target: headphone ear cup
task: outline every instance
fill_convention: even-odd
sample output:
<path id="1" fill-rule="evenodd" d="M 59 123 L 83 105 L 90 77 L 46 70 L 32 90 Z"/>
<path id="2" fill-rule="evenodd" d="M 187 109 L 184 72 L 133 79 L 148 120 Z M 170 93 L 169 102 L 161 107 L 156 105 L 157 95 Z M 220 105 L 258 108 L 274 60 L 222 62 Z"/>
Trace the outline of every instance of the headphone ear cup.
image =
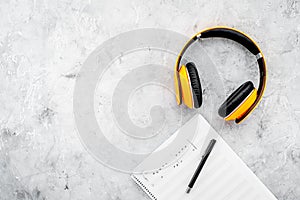
<path id="1" fill-rule="evenodd" d="M 190 62 L 191 63 L 187 63 L 186 66 L 188 73 L 190 81 L 191 89 L 192 87 L 192 92 L 194 103 L 194 108 L 199 108 L 202 104 L 202 89 L 200 80 L 198 72 L 196 67 L 194 63 Z"/>
<path id="2" fill-rule="evenodd" d="M 224 102 L 220 107 L 218 111 L 218 114 L 226 120 L 233 120 L 237 119 L 243 115 L 250 107 L 254 102 L 257 96 L 257 91 L 254 86 L 254 85 L 251 81 L 247 81 L 234 91 Z"/>
<path id="3" fill-rule="evenodd" d="M 175 90 L 176 96 L 176 101 L 179 106 L 182 102 L 182 97 L 181 86 L 179 74 L 177 70 L 175 70 L 174 77 Z"/>
<path id="4" fill-rule="evenodd" d="M 189 77 L 187 69 L 185 65 L 182 65 L 178 73 L 179 75 L 179 88 L 181 92 L 181 98 L 183 102 L 187 107 L 192 108 L 193 108 L 193 100 L 190 83 L 189 81 Z"/>

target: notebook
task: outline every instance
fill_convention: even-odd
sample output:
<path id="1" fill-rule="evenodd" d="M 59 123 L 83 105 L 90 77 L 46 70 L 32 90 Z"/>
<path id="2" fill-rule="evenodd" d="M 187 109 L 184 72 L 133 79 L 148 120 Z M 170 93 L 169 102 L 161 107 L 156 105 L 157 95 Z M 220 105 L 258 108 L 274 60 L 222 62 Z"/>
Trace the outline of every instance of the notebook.
<path id="1" fill-rule="evenodd" d="M 271 200 L 276 200 L 275 196 L 266 187 L 244 163 L 218 134 L 200 114 L 195 116 L 180 129 L 175 133 L 137 167 L 131 177 L 144 192 L 153 200 L 200 200 Z M 197 167 L 208 144 L 211 139 L 216 139 L 217 141 L 196 182 L 193 188 L 189 194 L 186 193 L 186 189 L 191 178 Z"/>

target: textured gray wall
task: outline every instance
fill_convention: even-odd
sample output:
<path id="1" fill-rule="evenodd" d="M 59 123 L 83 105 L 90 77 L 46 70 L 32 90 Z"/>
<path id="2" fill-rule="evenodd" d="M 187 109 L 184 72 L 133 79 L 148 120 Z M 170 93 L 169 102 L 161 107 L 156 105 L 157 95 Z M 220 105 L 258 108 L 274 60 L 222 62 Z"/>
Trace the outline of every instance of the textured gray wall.
<path id="1" fill-rule="evenodd" d="M 235 27 L 249 34 L 258 42 L 266 57 L 269 71 L 269 78 L 266 92 L 261 104 L 248 120 L 238 126 L 232 123 L 224 123 L 213 110 L 213 102 L 220 103 L 226 94 L 248 79 L 256 80 L 257 71 L 253 58 L 237 45 L 231 42 L 220 40 L 204 42 L 203 46 L 218 70 L 224 87 L 224 94 L 215 99 L 205 99 L 206 108 L 199 110 L 220 133 L 229 144 L 255 173 L 280 200 L 300 200 L 300 135 L 299 131 L 300 119 L 300 59 L 300 0 L 275 0 L 257 1 L 236 0 L 226 1 L 138 1 L 117 1 L 71 0 L 53 1 L 26 0 L 22 1 L 8 0 L 0 0 L 0 154 L 0 200 L 25 199 L 94 199 L 113 200 L 148 199 L 130 179 L 129 175 L 112 169 L 96 161 L 90 153 L 84 148 L 77 131 L 73 113 L 73 92 L 76 79 L 83 64 L 92 51 L 105 41 L 123 32 L 141 28 L 156 28 L 172 30 L 187 36 L 192 35 L 203 28 L 216 25 L 225 25 Z M 130 152 L 149 152 L 153 146 L 136 145 L 123 134 L 117 133 L 118 128 L 110 115 L 111 93 L 119 79 L 136 66 L 149 63 L 161 64 L 162 54 L 154 52 L 151 57 L 146 53 L 125 56 L 116 61 L 103 77 L 101 85 L 97 90 L 96 116 L 107 137 L 116 146 Z M 148 109 L 153 105 L 163 103 L 172 105 L 165 117 L 170 120 L 174 116 L 183 116 L 183 123 L 194 113 L 183 107 L 176 107 L 173 95 L 162 87 L 152 85 L 134 91 L 128 104 L 129 114 L 133 122 L 139 126 L 144 126 L 150 123 Z M 203 77 L 205 88 L 208 93 L 215 80 L 208 75 Z M 173 64 L 174 56 L 169 56 L 163 64 Z M 166 84 L 172 85 L 171 74 Z M 206 66 L 200 66 L 202 74 Z M 165 136 L 172 134 L 169 128 Z M 172 65 L 167 69 L 172 71 Z"/>

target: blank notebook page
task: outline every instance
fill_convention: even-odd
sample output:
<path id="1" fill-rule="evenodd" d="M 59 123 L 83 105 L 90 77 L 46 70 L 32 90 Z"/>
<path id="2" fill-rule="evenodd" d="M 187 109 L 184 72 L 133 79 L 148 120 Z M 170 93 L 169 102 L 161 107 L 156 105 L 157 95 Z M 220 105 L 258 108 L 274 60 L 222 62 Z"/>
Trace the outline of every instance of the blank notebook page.
<path id="1" fill-rule="evenodd" d="M 157 161 L 157 155 L 152 154 L 136 168 L 135 172 L 142 172 L 132 174 L 132 178 L 151 199 L 156 200 L 197 200 L 273 200 L 277 199 L 274 196 L 234 152 L 201 115 L 197 115 L 181 128 L 186 132 L 189 130 L 197 132 L 191 141 L 187 140 L 182 140 L 183 144 L 181 148 L 173 152 L 162 153 L 161 155 L 167 157 L 159 169 L 151 171 L 142 171 L 149 163 Z M 217 141 L 196 182 L 190 193 L 186 195 L 185 191 L 194 173 L 208 144 L 211 139 L 216 139 Z M 161 145 L 157 151 L 163 149 L 171 143 L 174 138 L 182 130 L 179 130 L 174 135 Z M 169 162 L 169 156 L 175 155 L 173 162 Z M 181 156 L 177 156 L 181 153 Z"/>

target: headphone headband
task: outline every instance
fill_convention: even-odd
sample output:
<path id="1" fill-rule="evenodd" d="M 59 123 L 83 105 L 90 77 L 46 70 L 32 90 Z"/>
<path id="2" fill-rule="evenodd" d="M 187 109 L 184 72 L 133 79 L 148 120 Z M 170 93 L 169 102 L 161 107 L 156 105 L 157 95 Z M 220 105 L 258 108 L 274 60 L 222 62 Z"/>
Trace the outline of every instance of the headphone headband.
<path id="1" fill-rule="evenodd" d="M 240 123 L 255 109 L 261 100 L 266 86 L 267 72 L 265 59 L 263 54 L 256 42 L 247 35 L 239 30 L 227 27 L 214 27 L 203 30 L 192 37 L 185 45 L 178 56 L 176 61 L 175 70 L 178 72 L 180 68 L 180 63 L 183 55 L 191 44 L 192 44 L 199 39 L 204 38 L 210 38 L 217 37 L 229 39 L 234 41 L 240 44 L 246 48 L 254 55 L 255 55 L 258 63 L 260 76 L 259 81 L 259 86 L 257 92 L 257 96 L 254 102 L 241 118 L 236 119 L 236 123 Z"/>

